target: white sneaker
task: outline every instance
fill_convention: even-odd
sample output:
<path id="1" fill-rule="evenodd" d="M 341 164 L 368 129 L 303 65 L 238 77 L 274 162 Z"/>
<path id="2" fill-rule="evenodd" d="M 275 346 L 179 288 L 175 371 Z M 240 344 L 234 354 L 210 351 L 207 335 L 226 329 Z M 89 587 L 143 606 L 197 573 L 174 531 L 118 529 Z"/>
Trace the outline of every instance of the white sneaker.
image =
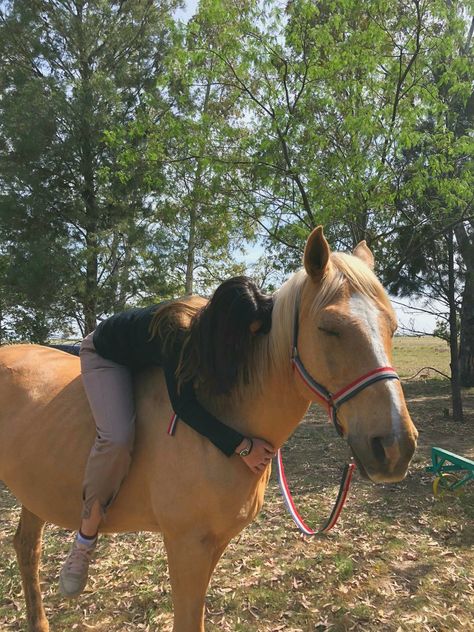
<path id="1" fill-rule="evenodd" d="M 60 572 L 59 585 L 60 593 L 65 597 L 75 597 L 81 594 L 87 584 L 89 564 L 96 547 L 97 539 L 90 545 L 82 543 L 75 539 L 70 552 Z"/>

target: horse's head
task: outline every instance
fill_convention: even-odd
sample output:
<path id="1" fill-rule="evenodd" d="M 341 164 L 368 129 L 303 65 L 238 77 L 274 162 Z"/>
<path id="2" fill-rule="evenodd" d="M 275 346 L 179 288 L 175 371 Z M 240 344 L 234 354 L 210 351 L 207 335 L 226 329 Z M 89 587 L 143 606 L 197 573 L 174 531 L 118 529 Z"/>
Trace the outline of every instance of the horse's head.
<path id="1" fill-rule="evenodd" d="M 392 338 L 397 326 L 395 314 L 385 291 L 373 273 L 373 255 L 364 242 L 360 243 L 350 256 L 331 252 L 320 226 L 310 235 L 305 249 L 304 262 L 306 274 L 300 290 L 298 349 L 299 356 L 308 373 L 332 394 L 342 392 L 363 377 L 377 374 L 377 369 L 391 366 L 392 352 Z M 417 431 L 410 417 L 399 380 L 383 377 L 379 381 L 371 382 L 366 388 L 363 381 L 359 383 L 363 388 L 338 407 L 337 416 L 342 432 L 349 444 L 362 474 L 377 482 L 391 482 L 403 479 L 416 446 Z M 303 380 L 297 380 L 307 398 L 310 390 Z"/>

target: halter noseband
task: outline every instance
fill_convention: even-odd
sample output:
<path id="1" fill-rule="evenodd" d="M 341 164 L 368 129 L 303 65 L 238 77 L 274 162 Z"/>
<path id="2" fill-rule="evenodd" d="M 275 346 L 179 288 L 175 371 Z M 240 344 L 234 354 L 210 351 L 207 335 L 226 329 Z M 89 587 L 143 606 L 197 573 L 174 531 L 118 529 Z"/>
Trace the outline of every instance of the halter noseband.
<path id="1" fill-rule="evenodd" d="M 305 367 L 299 355 L 297 346 L 299 329 L 299 301 L 297 300 L 295 308 L 293 340 L 293 347 L 291 361 L 295 369 L 308 387 L 325 405 L 330 419 L 333 423 L 339 436 L 343 436 L 344 432 L 337 416 L 337 412 L 340 406 L 352 398 L 367 387 L 379 381 L 384 380 L 399 379 L 399 377 L 392 367 L 379 367 L 363 375 L 333 394 L 322 385 L 314 380 Z"/>

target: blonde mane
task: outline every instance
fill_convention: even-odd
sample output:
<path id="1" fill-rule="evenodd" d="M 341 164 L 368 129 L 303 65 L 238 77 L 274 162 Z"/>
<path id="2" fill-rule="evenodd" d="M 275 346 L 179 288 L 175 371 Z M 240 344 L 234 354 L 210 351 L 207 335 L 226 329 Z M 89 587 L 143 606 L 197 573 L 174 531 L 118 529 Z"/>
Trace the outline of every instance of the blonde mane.
<path id="1" fill-rule="evenodd" d="M 305 284 L 311 282 L 305 270 L 301 269 L 291 276 L 274 295 L 274 304 L 272 318 L 272 327 L 269 335 L 264 337 L 255 345 L 252 356 L 249 360 L 249 367 L 247 375 L 241 377 L 234 391 L 234 398 L 246 397 L 262 393 L 266 376 L 273 370 L 284 371 L 286 366 L 289 375 L 291 370 L 290 359 L 291 355 L 295 306 Z M 314 297 L 311 310 L 314 315 L 331 302 L 346 283 L 352 291 L 361 293 L 393 312 L 389 299 L 382 285 L 373 272 L 357 257 L 342 253 L 332 253 L 326 273 Z"/>

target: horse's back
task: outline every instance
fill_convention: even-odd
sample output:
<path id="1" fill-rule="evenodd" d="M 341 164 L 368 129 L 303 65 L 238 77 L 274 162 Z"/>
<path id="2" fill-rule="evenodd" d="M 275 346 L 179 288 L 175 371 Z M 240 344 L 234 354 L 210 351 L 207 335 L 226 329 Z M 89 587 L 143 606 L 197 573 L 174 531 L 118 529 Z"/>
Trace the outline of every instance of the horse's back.
<path id="1" fill-rule="evenodd" d="M 78 359 L 68 354 L 37 345 L 11 345 L 0 347 L 0 434 L 1 438 L 0 455 L 7 450 L 11 450 L 12 446 L 10 442 L 16 434 L 28 431 L 33 434 L 51 423 L 55 424 L 58 420 L 48 417 L 48 411 L 54 401 L 61 401 L 61 397 L 67 393 L 70 409 L 84 407 L 84 394 L 80 381 L 80 367 Z M 64 424 L 72 421 L 66 418 L 68 410 L 64 410 Z M 0 476 L 2 466 L 0 461 Z"/>
<path id="2" fill-rule="evenodd" d="M 12 345 L 0 348 L 0 477 L 20 500 L 33 511 L 37 503 L 29 499 L 41 499 L 43 490 L 38 488 L 48 482 L 57 481 L 71 486 L 78 477 L 94 436 L 94 426 L 82 386 L 78 358 L 56 350 L 36 345 Z"/>

